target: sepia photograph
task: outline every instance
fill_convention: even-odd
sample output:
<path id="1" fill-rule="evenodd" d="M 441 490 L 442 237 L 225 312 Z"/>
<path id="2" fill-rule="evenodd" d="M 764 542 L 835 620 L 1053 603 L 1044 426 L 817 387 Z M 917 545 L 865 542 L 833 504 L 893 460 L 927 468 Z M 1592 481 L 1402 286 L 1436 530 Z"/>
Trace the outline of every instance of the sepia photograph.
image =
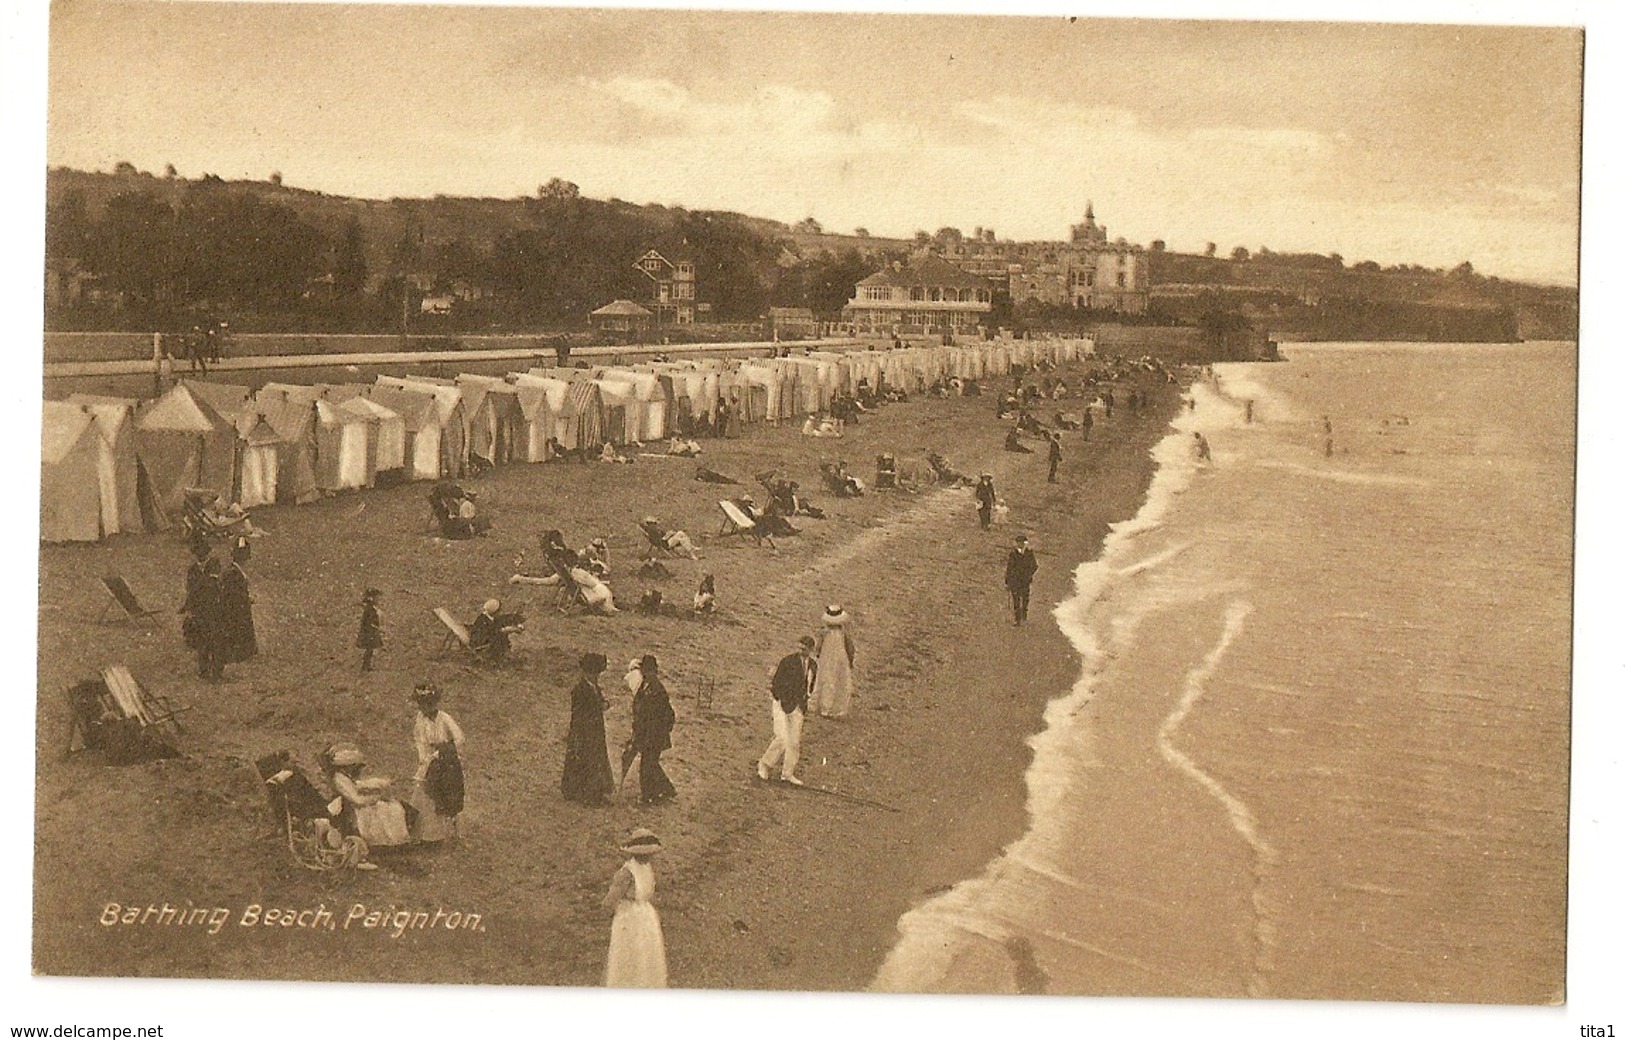
<path id="1" fill-rule="evenodd" d="M 1238 1035 L 1470 1029 L 1483 1035 L 1612 1035 L 1600 935 L 1618 937 L 1618 647 L 1608 646 L 1617 577 L 1606 541 L 1621 437 L 1609 428 L 1606 302 L 1581 290 L 1608 284 L 1581 231 L 1582 161 L 1606 161 L 1598 8 L 1425 3 L 1394 12 L 1295 8 L 819 7 L 796 10 L 218 0 L 55 0 L 7 47 L 32 54 L 38 111 L 17 126 L 16 237 L 6 251 L 23 373 L 15 413 L 23 488 L 10 617 L 35 696 L 32 733 L 7 754 L 25 816 L 8 957 L 37 1036 L 282 1035 L 302 1020 L 318 1028 L 577 1028 L 712 1008 L 756 1031 L 782 1002 L 892 1031 L 979 1023 L 986 1029 L 1204 1029 L 1233 1012 Z M 603 990 L 707 990 L 706 1003 L 619 1004 Z"/>

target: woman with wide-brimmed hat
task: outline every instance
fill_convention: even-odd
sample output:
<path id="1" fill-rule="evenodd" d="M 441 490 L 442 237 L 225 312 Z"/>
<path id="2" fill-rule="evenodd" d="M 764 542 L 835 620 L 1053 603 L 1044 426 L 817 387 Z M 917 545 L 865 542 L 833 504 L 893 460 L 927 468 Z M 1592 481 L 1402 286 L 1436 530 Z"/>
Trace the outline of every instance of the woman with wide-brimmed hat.
<path id="1" fill-rule="evenodd" d="M 855 659 L 855 647 L 848 626 L 851 617 L 838 605 L 832 604 L 827 607 L 823 617 L 823 627 L 816 636 L 815 656 L 817 667 L 811 698 L 812 709 L 827 718 L 843 718 L 849 713 L 853 696 L 852 666 Z"/>
<path id="2" fill-rule="evenodd" d="M 628 988 L 664 988 L 667 984 L 666 956 L 660 920 L 652 901 L 656 884 L 650 859 L 664 848 L 653 832 L 639 827 L 621 844 L 620 851 L 629 857 L 615 875 L 602 905 L 615 911 L 605 976 L 605 986 Z"/>
<path id="3" fill-rule="evenodd" d="M 571 712 L 561 790 L 567 800 L 588 805 L 606 805 L 614 791 L 614 781 L 607 750 L 604 715 L 608 705 L 600 685 L 600 676 L 608 666 L 605 655 L 589 652 L 580 658 L 581 678 L 572 691 Z"/>
<path id="4" fill-rule="evenodd" d="M 462 765 L 463 733 L 454 718 L 440 709 L 442 693 L 433 683 L 420 683 L 414 690 L 412 701 L 416 709 L 412 737 L 419 764 L 414 780 L 419 812 L 416 835 L 421 842 L 437 842 L 456 837 L 458 818 L 464 807 L 464 773 Z"/>

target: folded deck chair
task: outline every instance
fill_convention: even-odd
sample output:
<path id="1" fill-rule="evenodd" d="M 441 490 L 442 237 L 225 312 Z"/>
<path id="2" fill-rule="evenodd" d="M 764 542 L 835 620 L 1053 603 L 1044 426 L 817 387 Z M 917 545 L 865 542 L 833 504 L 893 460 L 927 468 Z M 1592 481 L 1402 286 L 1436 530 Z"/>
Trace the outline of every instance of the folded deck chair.
<path id="1" fill-rule="evenodd" d="M 720 500 L 718 504 L 723 514 L 723 519 L 719 532 L 719 537 L 737 534 L 749 535 L 759 546 L 765 541 L 768 546 L 776 548 L 770 536 L 766 535 L 759 525 L 745 514 L 736 503 L 730 500 Z"/>
<path id="2" fill-rule="evenodd" d="M 97 623 L 106 623 L 108 612 L 115 604 L 124 610 L 125 620 L 141 620 L 158 614 L 159 610 L 144 608 L 124 578 L 118 575 L 108 575 L 99 579 L 113 602 L 104 605 Z"/>
<path id="3" fill-rule="evenodd" d="M 478 660 L 478 656 L 470 645 L 470 635 L 468 629 L 447 610 L 442 607 L 434 607 L 433 614 L 447 630 L 436 656 L 441 656 L 454 647 L 458 647 L 472 659 Z"/>
<path id="4" fill-rule="evenodd" d="M 136 680 L 124 665 L 114 665 L 103 669 L 99 679 L 79 683 L 69 689 L 70 723 L 66 753 L 90 749 L 101 750 L 110 764 L 125 764 L 180 755 L 178 746 L 182 728 L 177 715 L 186 708 L 174 708 L 163 696 L 152 694 Z"/>

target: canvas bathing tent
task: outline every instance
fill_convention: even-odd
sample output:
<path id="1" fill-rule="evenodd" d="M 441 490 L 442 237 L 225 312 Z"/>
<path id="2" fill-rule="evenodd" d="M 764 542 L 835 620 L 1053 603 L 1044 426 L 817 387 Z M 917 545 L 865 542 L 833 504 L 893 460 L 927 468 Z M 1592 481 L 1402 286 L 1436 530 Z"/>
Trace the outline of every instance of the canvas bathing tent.
<path id="1" fill-rule="evenodd" d="M 403 453 L 407 480 L 437 480 L 442 476 L 441 427 L 437 402 L 431 394 L 375 384 L 363 387 L 363 396 L 400 415 L 404 437 Z"/>
<path id="2" fill-rule="evenodd" d="M 167 516 L 180 515 L 188 488 L 206 488 L 225 495 L 233 488 L 236 469 L 237 431 L 216 409 L 190 391 L 185 384 L 180 382 L 160 398 L 140 404 L 136 411 L 137 456 L 155 502 Z"/>
<path id="3" fill-rule="evenodd" d="M 463 392 L 463 405 L 469 428 L 469 454 L 483 459 L 491 465 L 504 465 L 514 460 L 521 442 L 528 440 L 524 413 L 514 388 L 500 378 L 464 374 L 456 377 L 455 385 Z"/>
<path id="4" fill-rule="evenodd" d="M 144 508 L 140 492 L 141 481 L 136 449 L 135 410 L 137 402 L 133 400 L 76 394 L 69 397 L 67 402 L 88 407 L 95 419 L 101 442 L 98 461 L 98 480 L 102 501 L 101 510 L 104 535 L 161 528 L 161 512 L 148 504 Z"/>
<path id="5" fill-rule="evenodd" d="M 98 472 L 100 449 L 95 417 L 88 406 L 46 400 L 43 405 L 41 455 L 40 540 L 46 542 L 99 541 L 103 535 L 102 514 L 102 495 Z"/>
<path id="6" fill-rule="evenodd" d="M 435 401 L 440 430 L 441 476 L 450 478 L 463 476 L 466 472 L 468 455 L 468 423 L 460 389 L 448 382 L 423 378 L 380 375 L 375 380 L 376 385 L 431 395 Z"/>
<path id="7" fill-rule="evenodd" d="M 535 387 L 545 394 L 554 437 L 566 450 L 595 450 L 603 444 L 605 438 L 603 402 L 598 385 L 589 378 L 564 379 L 551 374 L 557 372 L 573 372 L 577 370 L 540 368 L 515 376 L 518 387 Z"/>
<path id="8" fill-rule="evenodd" d="M 334 402 L 323 398 L 321 387 L 271 383 L 265 386 L 260 393 L 281 393 L 291 401 L 300 402 L 314 413 L 313 470 L 316 485 L 321 491 L 328 492 L 373 486 L 376 476 L 377 440 L 377 420 L 368 410 L 348 407 L 346 402 Z"/>
<path id="9" fill-rule="evenodd" d="M 313 405 L 301 396 L 292 396 L 284 390 L 264 387 L 254 395 L 251 406 L 254 426 L 262 419 L 278 436 L 275 493 L 275 502 L 307 502 L 319 497 L 319 492 L 315 478 L 315 415 Z"/>

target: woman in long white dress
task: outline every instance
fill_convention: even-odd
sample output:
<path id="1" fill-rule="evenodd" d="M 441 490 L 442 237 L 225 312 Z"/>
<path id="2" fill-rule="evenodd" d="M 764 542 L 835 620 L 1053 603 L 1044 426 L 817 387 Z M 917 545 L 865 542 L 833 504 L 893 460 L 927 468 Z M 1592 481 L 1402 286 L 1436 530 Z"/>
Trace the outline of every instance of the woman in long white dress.
<path id="1" fill-rule="evenodd" d="M 848 628 L 850 617 L 839 605 L 829 605 L 824 614 L 824 626 L 816 637 L 815 652 L 817 666 L 811 698 L 812 709 L 827 718 L 843 718 L 849 713 L 853 696 L 852 664 L 855 658 L 855 647 Z"/>
<path id="2" fill-rule="evenodd" d="M 631 988 L 664 988 L 668 983 L 663 935 L 658 914 L 651 901 L 656 887 L 650 859 L 664 847 L 649 829 L 635 829 L 619 849 L 630 857 L 615 874 L 603 905 L 614 910 L 605 980 L 606 987 Z"/>
<path id="3" fill-rule="evenodd" d="M 464 776 L 462 762 L 464 735 L 454 718 L 439 708 L 442 697 L 440 690 L 431 683 L 419 684 L 412 695 L 415 711 L 412 742 L 419 762 L 414 779 L 414 801 L 418 810 L 416 837 L 419 841 L 434 843 L 457 837 L 457 819 L 464 806 Z"/>

